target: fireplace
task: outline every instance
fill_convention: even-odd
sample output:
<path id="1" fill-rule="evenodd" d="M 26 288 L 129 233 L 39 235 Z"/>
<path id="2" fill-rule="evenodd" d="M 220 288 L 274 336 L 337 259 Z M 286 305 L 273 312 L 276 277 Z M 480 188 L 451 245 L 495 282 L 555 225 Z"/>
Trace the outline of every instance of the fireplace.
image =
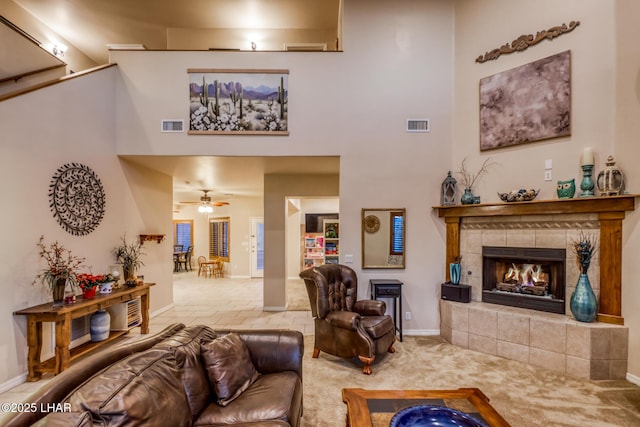
<path id="1" fill-rule="evenodd" d="M 485 302 L 561 314 L 565 314 L 565 271 L 566 249 L 544 248 L 503 247 L 483 246 L 482 251 L 483 266 L 482 283 L 482 301 Z"/>

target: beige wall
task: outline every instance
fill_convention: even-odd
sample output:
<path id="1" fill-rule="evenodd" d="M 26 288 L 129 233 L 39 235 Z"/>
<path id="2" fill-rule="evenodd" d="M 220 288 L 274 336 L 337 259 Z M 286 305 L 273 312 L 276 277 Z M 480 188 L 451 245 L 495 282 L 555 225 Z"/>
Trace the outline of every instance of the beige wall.
<path id="1" fill-rule="evenodd" d="M 634 0 L 617 0 L 616 5 L 616 60 L 615 87 L 616 101 L 614 153 L 617 163 L 624 171 L 627 190 L 633 194 L 638 194 L 640 186 L 640 172 L 635 166 L 639 157 L 638 142 L 640 135 L 640 66 L 640 46 L 637 42 L 640 38 L 640 29 L 637 18 L 640 14 L 640 3 Z M 636 377 L 636 383 L 640 382 L 640 312 L 638 308 L 640 300 L 640 289 L 638 277 L 640 277 L 640 265 L 637 260 L 640 249 L 640 212 L 636 211 L 628 214 L 624 223 L 623 246 L 623 280 L 622 312 L 626 324 L 630 326 L 629 341 L 629 365 L 628 372 Z"/>
<path id="2" fill-rule="evenodd" d="M 639 63 L 637 18 L 639 7 L 635 1 L 568 0 L 564 1 L 546 0 L 526 4 L 507 0 L 458 0 L 456 4 L 455 67 L 455 118 L 452 166 L 455 170 L 465 156 L 469 158 L 468 163 L 476 168 L 488 157 L 499 163 L 482 178 L 474 191 L 485 202 L 499 202 L 496 193 L 521 188 L 541 188 L 538 198 L 545 199 L 557 198 L 555 191 L 556 180 L 575 178 L 579 183 L 582 176 L 579 164 L 580 154 L 585 147 L 593 147 L 595 154 L 595 174 L 602 170 L 608 154 L 615 154 L 620 167 L 628 173 L 628 191 L 636 193 L 640 178 L 632 170 L 632 160 L 638 157 L 637 140 L 638 135 Z M 566 50 L 571 50 L 572 136 L 479 153 L 479 79 Z M 630 213 L 624 223 L 623 250 L 623 317 L 630 328 L 629 373 L 637 379 L 640 375 L 640 318 L 637 307 L 640 296 L 635 278 L 639 274 L 637 263 L 633 261 L 640 248 L 637 213 Z M 522 34 L 529 34 L 571 21 L 576 19 L 582 23 L 572 32 L 550 41 L 546 40 L 522 52 L 502 56 L 496 60 L 480 64 L 474 62 L 478 56 L 513 40 Z M 553 181 L 544 182 L 544 159 L 551 159 L 553 163 Z"/>
<path id="3" fill-rule="evenodd" d="M 412 313 L 412 320 L 405 322 L 404 327 L 417 333 L 437 333 L 439 284 L 444 276 L 444 225 L 432 212 L 432 206 L 439 204 L 439 190 L 450 164 L 451 147 L 453 75 L 453 3 L 447 0 L 420 2 L 405 0 L 397 2 L 354 0 L 344 6 L 344 53 L 228 52 L 111 52 L 112 60 L 118 63 L 116 114 L 116 141 L 118 154 L 263 156 L 296 155 L 309 156 L 340 155 L 340 190 L 329 195 L 340 195 L 341 251 L 354 255 L 354 266 L 360 277 L 359 294 L 368 296 L 370 278 L 397 278 L 404 281 L 405 308 Z M 188 68 L 268 68 L 289 70 L 290 135 L 273 137 L 166 134 L 159 133 L 161 119 L 189 119 L 185 92 Z M 407 270 L 360 270 L 360 214 L 362 207 L 407 208 Z M 265 234 L 268 248 L 265 273 L 265 307 L 284 307 L 285 253 L 272 260 L 271 244 L 283 251 L 286 237 L 272 233 L 284 233 L 284 203 L 277 209 L 283 216 L 277 230 L 269 227 L 269 212 L 265 207 Z M 430 118 L 432 126 L 431 133 L 404 133 L 406 118 Z M 282 194 L 293 198 L 301 194 Z"/>
<path id="4" fill-rule="evenodd" d="M 0 354 L 4 362 L 0 367 L 0 388 L 21 382 L 26 371 L 27 350 L 26 343 L 26 318 L 11 315 L 16 310 L 52 300 L 47 287 L 30 285 L 42 266 L 35 245 L 42 234 L 48 243 L 57 240 L 75 254 L 84 256 L 93 273 L 107 272 L 115 260 L 111 251 L 119 242 L 120 236 L 126 233 L 129 239 L 135 239 L 139 233 L 170 233 L 171 177 L 131 166 L 115 157 L 114 79 L 118 69 L 113 67 L 15 98 L 0 102 L 0 136 L 0 193 L 3 199 L 0 221 L 4 226 L 3 243 L 0 248 L 0 287 L 4 296 L 0 301 L 0 311 L 5 327 L 0 330 Z M 75 161 L 89 166 L 102 181 L 106 196 L 105 216 L 96 230 L 85 236 L 72 236 L 58 225 L 49 208 L 48 189 L 52 176 L 60 166 Z M 170 256 L 170 244 L 145 243 L 147 255 L 144 259 L 145 265 L 140 271 L 147 280 L 157 282 L 151 293 L 151 310 L 155 311 L 172 304 L 171 265 L 163 261 Z M 60 105 L 60 99 L 65 99 L 64 108 Z"/>

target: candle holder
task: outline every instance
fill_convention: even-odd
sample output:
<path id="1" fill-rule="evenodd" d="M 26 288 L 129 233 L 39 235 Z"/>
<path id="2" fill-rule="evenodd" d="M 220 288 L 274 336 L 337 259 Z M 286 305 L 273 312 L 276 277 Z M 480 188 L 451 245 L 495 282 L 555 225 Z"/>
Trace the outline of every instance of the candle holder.
<path id="1" fill-rule="evenodd" d="M 594 182 L 592 179 L 592 175 L 594 164 L 586 164 L 581 166 L 583 173 L 583 177 L 582 181 L 580 185 L 581 192 L 580 197 L 593 197 L 594 195 L 593 188 L 594 190 Z"/>

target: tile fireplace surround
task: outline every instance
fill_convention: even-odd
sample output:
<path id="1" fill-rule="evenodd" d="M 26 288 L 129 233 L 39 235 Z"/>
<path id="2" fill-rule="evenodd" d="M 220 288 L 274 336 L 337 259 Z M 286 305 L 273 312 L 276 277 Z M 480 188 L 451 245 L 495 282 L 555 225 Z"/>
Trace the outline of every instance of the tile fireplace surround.
<path id="1" fill-rule="evenodd" d="M 562 372 L 576 377 L 597 380 L 626 378 L 628 347 L 628 330 L 621 315 L 621 249 L 622 221 L 626 212 L 634 209 L 635 195 L 604 198 L 576 199 L 442 207 L 434 207 L 447 225 L 447 264 L 462 255 L 462 283 L 472 285 L 472 302 L 469 304 L 440 300 L 440 330 L 443 337 L 454 345 Z M 567 249 L 566 276 L 566 315 L 549 313 L 482 302 L 482 246 L 549 248 Z M 599 302 L 598 320 L 592 323 L 578 322 L 571 317 L 568 301 L 579 278 L 573 252 L 568 249 L 570 243 L 579 237 L 581 230 L 597 237 L 600 244 L 589 269 L 589 277 Z M 601 276 L 600 269 L 607 272 Z"/>

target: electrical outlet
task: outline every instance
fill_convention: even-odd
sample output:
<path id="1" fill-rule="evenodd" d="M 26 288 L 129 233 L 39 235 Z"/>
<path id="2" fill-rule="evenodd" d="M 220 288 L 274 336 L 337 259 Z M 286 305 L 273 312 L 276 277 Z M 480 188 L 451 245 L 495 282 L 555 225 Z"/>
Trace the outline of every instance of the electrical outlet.
<path id="1" fill-rule="evenodd" d="M 344 262 L 347 263 L 353 263 L 353 254 L 345 254 Z"/>
<path id="2" fill-rule="evenodd" d="M 405 314 L 405 320 L 411 320 L 411 312 L 409 311 L 408 310 Z"/>
<path id="3" fill-rule="evenodd" d="M 544 180 L 547 181 L 552 181 L 552 170 L 550 169 L 546 170 L 545 171 L 544 176 Z"/>

